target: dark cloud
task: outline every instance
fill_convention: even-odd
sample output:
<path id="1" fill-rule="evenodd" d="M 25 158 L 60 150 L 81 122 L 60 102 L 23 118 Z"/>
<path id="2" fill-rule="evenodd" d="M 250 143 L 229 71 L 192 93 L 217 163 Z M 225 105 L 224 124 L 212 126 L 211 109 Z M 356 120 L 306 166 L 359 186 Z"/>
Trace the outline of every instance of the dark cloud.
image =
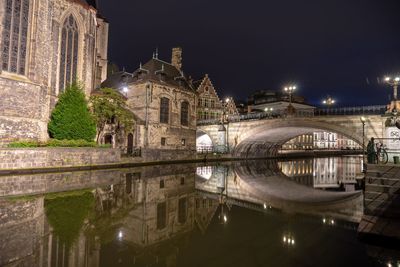
<path id="1" fill-rule="evenodd" d="M 341 105 L 380 104 L 386 103 L 391 90 L 377 82 L 377 78 L 392 72 L 400 72 L 400 3 L 395 0 L 290 0 L 270 1 L 250 0 L 246 1 L 208 0 L 149 0 L 143 1 L 121 0 L 100 0 L 100 9 L 110 22 L 110 39 L 109 54 L 110 60 L 132 71 L 139 66 L 139 62 L 148 60 L 157 46 L 160 51 L 160 57 L 170 61 L 170 49 L 174 46 L 182 46 L 184 50 L 184 71 L 192 76 L 200 77 L 205 73 L 209 74 L 222 95 L 231 95 L 237 98 L 245 99 L 251 92 L 261 89 L 279 89 L 287 82 L 293 81 L 299 84 L 299 93 L 307 97 L 311 103 L 319 103 L 322 98 L 329 94 L 335 97 Z"/>

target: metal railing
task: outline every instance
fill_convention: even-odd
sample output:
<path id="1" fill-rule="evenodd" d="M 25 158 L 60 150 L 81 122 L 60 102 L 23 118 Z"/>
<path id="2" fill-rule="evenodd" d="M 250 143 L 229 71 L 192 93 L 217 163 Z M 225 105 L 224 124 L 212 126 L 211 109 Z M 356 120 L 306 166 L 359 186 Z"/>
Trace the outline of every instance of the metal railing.
<path id="1" fill-rule="evenodd" d="M 385 114 L 386 110 L 386 105 L 375 105 L 373 106 L 344 107 L 342 108 L 334 108 L 296 109 L 293 114 L 290 114 L 291 117 L 311 117 L 320 116 L 361 115 L 381 115 Z M 279 110 L 281 111 L 265 112 L 260 112 L 252 113 L 241 115 L 229 115 L 226 122 L 236 122 L 252 120 L 272 119 L 283 118 L 289 116 L 286 110 Z M 198 120 L 196 125 L 205 125 L 220 124 L 222 120 L 218 119 L 211 119 L 209 120 Z"/>
<path id="2" fill-rule="evenodd" d="M 315 109 L 314 115 L 317 116 L 338 115 L 384 115 L 387 109 L 386 105 L 374 105 L 372 106 L 363 106 L 353 107 L 331 108 L 323 108 Z"/>
<path id="3" fill-rule="evenodd" d="M 200 154 L 214 154 L 212 153 L 224 154 L 228 153 L 228 147 L 226 146 L 217 146 L 209 145 L 205 145 L 203 146 L 197 146 L 196 149 L 197 153 Z"/>

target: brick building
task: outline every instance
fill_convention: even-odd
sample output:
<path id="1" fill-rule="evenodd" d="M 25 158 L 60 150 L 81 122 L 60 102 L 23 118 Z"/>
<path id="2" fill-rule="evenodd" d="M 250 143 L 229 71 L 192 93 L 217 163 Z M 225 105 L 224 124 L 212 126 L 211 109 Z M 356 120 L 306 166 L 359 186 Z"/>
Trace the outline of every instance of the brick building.
<path id="1" fill-rule="evenodd" d="M 51 110 L 54 106 L 60 94 L 70 82 L 76 79 L 82 83 L 87 95 L 106 78 L 107 66 L 108 22 L 97 12 L 97 4 L 95 0 L 2 0 L 0 7 L 0 45 L 1 49 L 0 66 L 0 146 L 14 140 L 30 139 L 43 141 L 48 138 L 47 125 Z"/>

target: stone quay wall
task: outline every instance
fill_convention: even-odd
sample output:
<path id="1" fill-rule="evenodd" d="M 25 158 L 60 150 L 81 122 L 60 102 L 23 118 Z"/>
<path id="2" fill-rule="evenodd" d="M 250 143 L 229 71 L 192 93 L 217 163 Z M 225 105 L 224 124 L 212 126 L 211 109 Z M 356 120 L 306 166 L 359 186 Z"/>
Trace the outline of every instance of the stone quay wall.
<path id="1" fill-rule="evenodd" d="M 97 148 L 0 148 L 0 169 L 7 170 L 23 169 L 40 168 L 61 167 L 85 166 L 105 164 L 119 163 L 121 159 L 119 149 Z"/>

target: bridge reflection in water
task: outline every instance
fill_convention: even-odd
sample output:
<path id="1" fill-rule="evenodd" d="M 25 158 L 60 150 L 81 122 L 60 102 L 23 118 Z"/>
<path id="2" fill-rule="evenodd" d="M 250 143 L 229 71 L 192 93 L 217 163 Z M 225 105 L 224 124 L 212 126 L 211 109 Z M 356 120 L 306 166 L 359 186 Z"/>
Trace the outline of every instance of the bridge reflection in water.
<path id="1" fill-rule="evenodd" d="M 257 266 L 261 263 L 284 266 L 323 266 L 328 261 L 336 266 L 353 266 L 359 263 L 363 266 L 371 266 L 364 246 L 357 241 L 354 234 L 362 209 L 359 191 L 335 192 L 316 189 L 296 176 L 315 171 L 327 159 L 283 162 L 271 161 L 239 162 L 207 166 L 185 165 L 174 165 L 104 171 L 1 177 L 0 190 L 0 266 L 218 266 Z M 336 167 L 335 177 L 338 182 L 343 168 Z M 311 248 L 313 252 L 313 262 L 309 262 L 308 252 Z M 299 253 L 288 257 L 288 249 L 295 249 L 292 253 Z M 285 173 L 285 168 L 302 170 Z M 352 257 L 337 257 L 338 253 Z M 334 160 L 339 166 L 341 161 Z"/>

